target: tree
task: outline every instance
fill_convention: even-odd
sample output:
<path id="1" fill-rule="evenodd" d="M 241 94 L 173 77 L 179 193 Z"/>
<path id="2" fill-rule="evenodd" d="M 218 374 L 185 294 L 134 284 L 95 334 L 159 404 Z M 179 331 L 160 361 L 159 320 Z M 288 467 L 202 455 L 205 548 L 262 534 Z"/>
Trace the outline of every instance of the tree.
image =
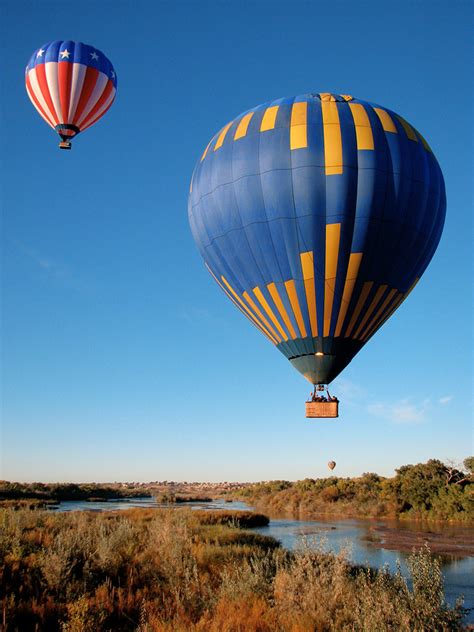
<path id="1" fill-rule="evenodd" d="M 433 501 L 438 495 L 439 490 L 445 486 L 448 469 L 441 461 L 434 459 L 430 459 L 426 464 L 406 465 L 396 470 L 397 474 L 395 484 L 396 491 L 401 511 L 406 511 L 413 507 L 415 509 L 429 510 L 431 508 Z"/>
<path id="2" fill-rule="evenodd" d="M 469 474 L 472 476 L 474 473 L 474 456 L 471 456 L 464 459 L 463 464 L 466 470 L 468 470 Z"/>

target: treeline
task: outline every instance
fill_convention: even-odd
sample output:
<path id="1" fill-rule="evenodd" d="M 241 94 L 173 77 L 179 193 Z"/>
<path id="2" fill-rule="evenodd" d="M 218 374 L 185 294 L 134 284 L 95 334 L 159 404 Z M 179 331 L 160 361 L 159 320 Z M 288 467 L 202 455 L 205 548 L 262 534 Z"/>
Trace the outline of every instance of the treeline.
<path id="1" fill-rule="evenodd" d="M 141 489 L 125 488 L 120 486 L 114 486 L 91 483 L 86 484 L 66 483 L 54 483 L 50 484 L 37 482 L 31 483 L 23 483 L 4 481 L 0 481 L 0 500 L 29 499 L 35 499 L 47 501 L 60 501 L 98 499 L 102 500 L 119 498 L 151 496 L 150 492 L 145 491 Z"/>
<path id="2" fill-rule="evenodd" d="M 464 470 L 448 466 L 433 458 L 426 463 L 400 466 L 394 478 L 385 478 L 373 473 L 366 473 L 358 478 L 340 478 L 334 476 L 322 479 L 307 479 L 295 482 L 277 481 L 256 484 L 239 491 L 238 495 L 263 511 L 278 514 L 304 515 L 308 517 L 327 515 L 342 517 L 380 517 L 464 521 L 474 521 L 473 477 L 474 457 L 464 459 Z"/>
<path id="3" fill-rule="evenodd" d="M 452 608 L 445 605 L 440 565 L 426 550 L 412 555 L 408 563 L 412 578 L 407 582 L 400 574 L 390 575 L 387 570 L 375 571 L 350 565 L 342 555 L 334 556 L 319 550 L 303 549 L 294 553 L 283 550 L 275 539 L 236 528 L 255 517 L 227 512 L 133 509 L 123 512 L 101 514 L 86 512 L 58 513 L 0 509 L 0 605 L 4 630 L 63 632 L 271 632 L 306 632 L 313 629 L 334 632 L 394 632 L 463 630 L 461 603 Z"/>

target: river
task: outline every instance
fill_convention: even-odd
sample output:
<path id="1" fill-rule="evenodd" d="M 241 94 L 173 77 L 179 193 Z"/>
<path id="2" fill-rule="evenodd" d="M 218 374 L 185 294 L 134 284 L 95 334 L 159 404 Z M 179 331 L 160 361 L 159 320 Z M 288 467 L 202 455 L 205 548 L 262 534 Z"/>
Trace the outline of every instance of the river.
<path id="1" fill-rule="evenodd" d="M 406 561 L 409 554 L 398 550 L 390 550 L 376 545 L 371 541 L 373 536 L 372 530 L 374 526 L 381 527 L 388 526 L 393 528 L 395 522 L 380 520 L 317 520 L 272 519 L 267 527 L 260 527 L 253 529 L 264 535 L 271 536 L 280 541 L 285 548 L 292 550 L 303 544 L 311 546 L 322 546 L 325 550 L 337 553 L 343 550 L 352 562 L 374 568 L 380 568 L 385 565 L 389 567 L 391 571 L 395 571 L 399 561 L 403 575 L 408 576 Z M 466 622 L 474 623 L 474 556 L 459 558 L 441 556 L 446 601 L 452 606 L 460 595 L 464 595 L 464 607 L 473 609 L 466 617 Z M 85 510 L 96 511 L 124 510 L 132 507 L 155 508 L 165 508 L 171 505 L 159 504 L 153 497 L 136 498 L 89 502 L 85 501 L 63 501 L 51 510 L 62 512 Z M 193 509 L 222 510 L 253 510 L 250 506 L 238 501 L 229 502 L 215 500 L 211 502 L 184 503 L 175 506 Z M 400 531 L 408 528 L 412 529 L 414 525 L 398 524 Z M 454 528 L 450 526 L 445 528 L 450 531 Z"/>

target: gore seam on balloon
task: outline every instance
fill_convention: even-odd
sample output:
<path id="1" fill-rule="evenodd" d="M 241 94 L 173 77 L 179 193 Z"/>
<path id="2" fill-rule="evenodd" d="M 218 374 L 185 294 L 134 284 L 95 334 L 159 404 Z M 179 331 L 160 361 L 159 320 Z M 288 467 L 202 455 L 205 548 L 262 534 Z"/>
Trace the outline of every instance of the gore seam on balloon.
<path id="1" fill-rule="evenodd" d="M 321 168 L 321 165 L 305 165 L 297 167 L 271 169 L 256 173 L 252 173 L 246 174 L 228 182 L 223 182 L 208 192 L 199 197 L 198 201 L 192 205 L 194 208 L 201 200 L 210 195 L 222 187 L 230 185 L 249 177 L 255 177 L 270 173 L 281 171 L 294 171 L 311 167 Z M 349 169 L 355 172 L 373 171 L 378 173 L 382 173 L 390 175 L 402 175 L 402 172 L 390 171 L 386 171 L 382 169 L 373 168 L 371 167 L 358 169 L 350 166 L 344 166 L 345 169 Z M 425 184 L 425 180 L 420 180 L 404 176 L 403 179 L 409 182 L 417 182 L 421 184 Z"/>

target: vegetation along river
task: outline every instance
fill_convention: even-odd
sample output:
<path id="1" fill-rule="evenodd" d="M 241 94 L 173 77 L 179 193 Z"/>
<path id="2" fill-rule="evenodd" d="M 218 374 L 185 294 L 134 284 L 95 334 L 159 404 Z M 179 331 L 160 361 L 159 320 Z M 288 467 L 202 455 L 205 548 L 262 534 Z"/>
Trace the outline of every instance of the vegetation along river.
<path id="1" fill-rule="evenodd" d="M 272 519 L 267 527 L 258 527 L 253 529 L 261 534 L 275 537 L 286 549 L 294 549 L 300 546 L 322 547 L 337 554 L 342 550 L 353 563 L 378 568 L 386 565 L 394 572 L 399 561 L 403 575 L 408 575 L 406 559 L 414 544 L 419 548 L 422 544 L 426 530 L 421 535 L 422 527 L 415 523 L 398 522 L 387 520 L 317 520 Z M 460 526 L 429 524 L 429 534 L 434 540 L 435 546 L 430 542 L 432 550 L 444 551 L 451 551 L 448 555 L 440 554 L 445 585 L 446 600 L 452 605 L 460 595 L 464 595 L 464 606 L 473 609 L 466 617 L 467 622 L 474 623 L 474 552 L 468 541 L 472 542 L 472 530 Z M 124 510 L 131 507 L 158 508 L 170 507 L 159 503 L 154 498 L 145 497 L 100 501 L 62 501 L 53 510 L 62 512 L 83 510 L 96 511 Z M 220 500 L 209 502 L 197 502 L 185 503 L 186 507 L 193 509 L 226 510 L 251 510 L 252 508 L 242 502 L 227 502 Z M 453 548 L 453 542 L 463 541 L 463 537 L 470 530 L 471 537 L 466 539 L 466 546 Z"/>

